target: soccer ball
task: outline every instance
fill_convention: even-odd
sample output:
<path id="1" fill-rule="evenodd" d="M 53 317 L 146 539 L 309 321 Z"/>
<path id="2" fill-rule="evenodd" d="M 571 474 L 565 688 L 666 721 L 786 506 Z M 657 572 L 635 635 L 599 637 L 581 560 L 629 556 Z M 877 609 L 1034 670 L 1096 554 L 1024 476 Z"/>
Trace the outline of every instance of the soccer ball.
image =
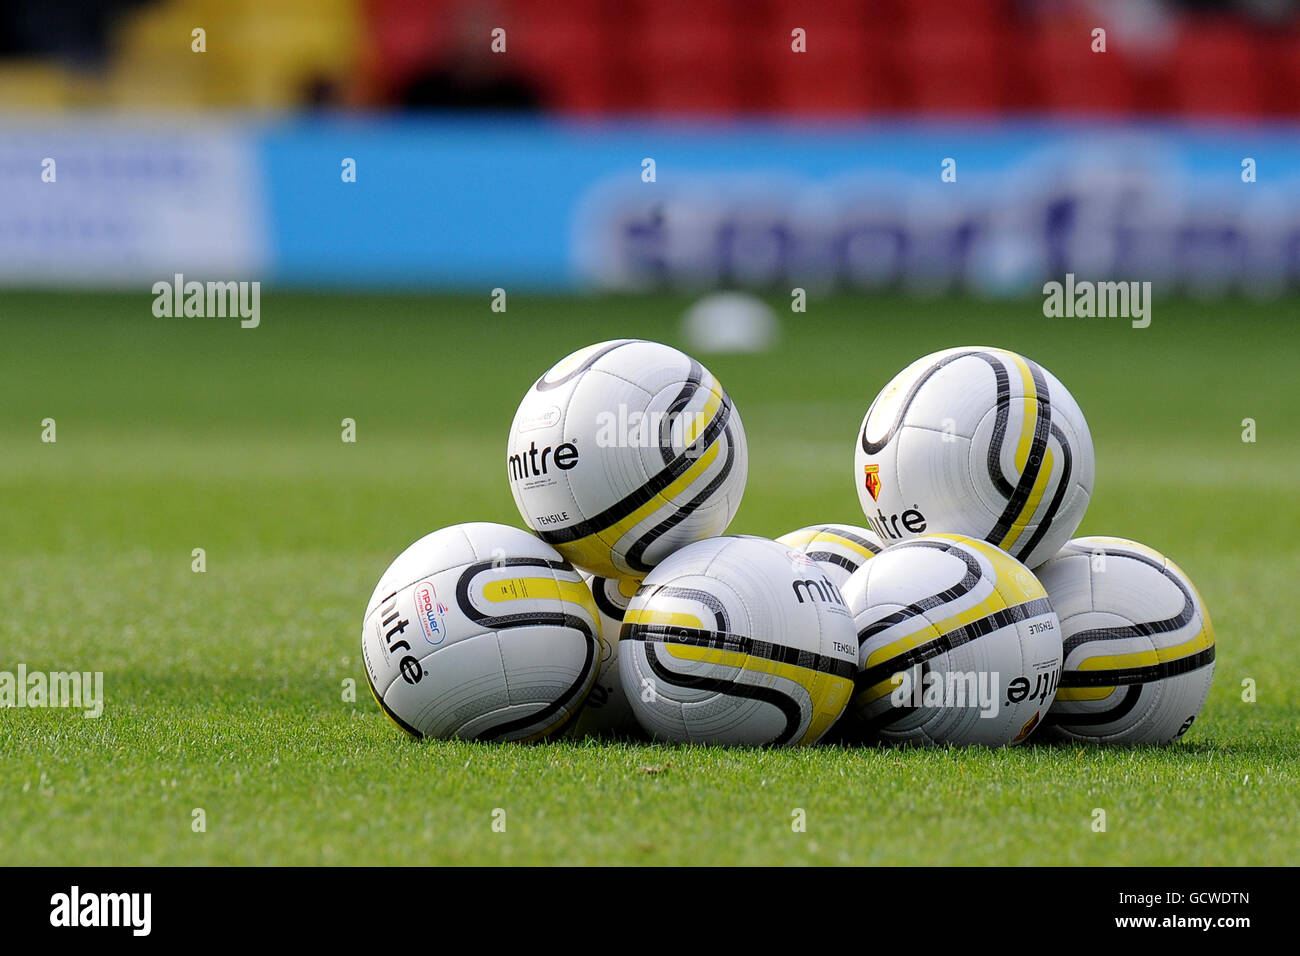
<path id="1" fill-rule="evenodd" d="M 629 604 L 620 640 L 619 665 L 624 690 L 640 723 L 660 739 L 741 745 L 814 744 L 840 716 L 852 692 L 857 647 L 849 614 L 838 589 L 812 560 L 771 540 L 749 536 L 727 536 L 694 543 L 673 554 L 651 572 Z"/>
<path id="2" fill-rule="evenodd" d="M 827 577 L 842 590 L 851 574 L 869 559 L 883 550 L 883 544 L 874 532 L 851 525 L 829 524 L 805 527 L 781 536 L 776 541 L 805 555 L 818 563 Z"/>
<path id="3" fill-rule="evenodd" d="M 971 347 L 950 349 L 925 356 L 904 369 L 878 395 L 867 412 L 855 448 L 855 478 L 858 495 L 869 522 L 887 544 L 931 531 L 962 533 L 990 541 L 1033 569 L 1056 553 L 1081 522 L 1094 484 L 1094 453 L 1089 429 L 1077 402 L 1054 376 L 1027 358 L 1003 349 Z"/>
<path id="4" fill-rule="evenodd" d="M 618 340 L 596 344 L 568 356 L 539 379 L 522 400 L 510 429 L 506 462 L 511 490 L 524 522 L 575 565 L 601 576 L 639 578 L 680 546 L 724 532 L 739 506 L 747 474 L 747 442 L 738 414 L 719 382 L 694 359 L 668 346 L 640 340 Z"/>
<path id="5" fill-rule="evenodd" d="M 629 601 L 640 585 L 640 581 L 624 578 L 606 578 L 584 575 L 594 597 L 601 621 L 600 657 L 598 674 L 585 705 L 574 726 L 573 733 L 579 736 L 640 735 L 641 729 L 634 716 L 621 684 L 618 662 L 619 634 Z"/>
<path id="6" fill-rule="evenodd" d="M 849 735 L 890 742 L 999 746 L 1022 741 L 1035 729 L 1050 708 L 1061 673 L 1062 647 L 1060 626 L 1043 586 L 1026 566 L 985 541 L 953 534 L 923 536 L 891 546 L 852 575 L 844 591 L 860 645 L 855 695 L 841 728 Z"/>
<path id="7" fill-rule="evenodd" d="M 777 340 L 780 330 L 779 320 L 771 307 L 759 297 L 742 291 L 723 291 L 708 294 L 692 305 L 684 314 L 683 333 L 690 348 L 706 353 L 759 353 L 769 350 Z"/>
<path id="8" fill-rule="evenodd" d="M 555 734 L 581 709 L 595 678 L 599 660 L 599 616 L 591 594 L 578 572 L 553 549 L 524 530 L 491 523 L 470 523 L 445 528 L 421 538 L 399 555 L 380 579 L 365 612 L 361 642 L 367 679 L 379 707 L 403 730 L 416 737 L 531 741 Z"/>
<path id="9" fill-rule="evenodd" d="M 1061 620 L 1064 648 L 1064 667 L 1056 700 L 1045 720 L 1045 732 L 1060 738 L 1108 743 L 1163 744 L 1181 738 L 1199 714 L 1207 698 L 1214 673 L 1215 637 L 1203 600 L 1190 580 L 1172 561 L 1148 547 L 1126 539 L 1095 536 L 1074 539 L 1037 571 Z"/>

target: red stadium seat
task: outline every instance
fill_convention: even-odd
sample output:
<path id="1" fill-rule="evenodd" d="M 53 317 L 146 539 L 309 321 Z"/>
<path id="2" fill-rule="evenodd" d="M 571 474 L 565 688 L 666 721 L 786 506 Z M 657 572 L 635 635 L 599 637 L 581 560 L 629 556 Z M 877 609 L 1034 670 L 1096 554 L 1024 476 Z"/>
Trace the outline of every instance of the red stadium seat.
<path id="1" fill-rule="evenodd" d="M 766 91 L 764 79 L 742 69 L 742 56 L 749 45 L 745 40 L 753 24 L 739 0 L 625 0 L 617 5 L 603 4 L 603 12 L 592 11 L 587 17 L 602 24 L 605 54 L 609 62 L 612 79 L 611 102 L 616 109 L 637 112 L 726 113 L 746 109 Z"/>
<path id="2" fill-rule="evenodd" d="M 1252 114 L 1260 112 L 1266 103 L 1261 82 L 1274 82 L 1274 77 L 1261 77 L 1259 71 L 1260 60 L 1254 32 L 1249 26 L 1234 20 L 1198 20 L 1184 24 L 1172 57 L 1170 77 L 1175 109 L 1181 113 L 1209 115 Z"/>
<path id="3" fill-rule="evenodd" d="M 748 105 L 746 94 L 742 88 L 741 45 L 733 35 L 710 28 L 694 28 L 679 24 L 669 29 L 656 27 L 646 31 L 641 38 L 639 61 L 639 77 L 635 80 L 637 97 L 630 107 L 651 112 L 730 113 Z"/>
<path id="4" fill-rule="evenodd" d="M 1006 57 L 1001 53 L 1002 33 L 995 31 L 982 31 L 973 34 L 969 30 L 911 31 L 899 39 L 904 58 L 904 107 L 932 113 L 990 112 L 1002 108 L 1006 95 L 1005 69 Z"/>
<path id="5" fill-rule="evenodd" d="M 897 17 L 899 29 L 955 32 L 997 30 L 1011 22 L 1015 11 L 1014 0 L 928 0 L 901 0 L 891 12 Z"/>
<path id="6" fill-rule="evenodd" d="M 1058 26 L 1050 25 L 1029 37 L 1030 49 L 1028 53 L 1033 72 L 1038 77 L 1040 102 L 1046 110 L 1079 113 L 1123 114 L 1133 111 L 1139 104 L 1139 95 L 1132 69 L 1125 55 L 1108 44 L 1108 53 L 1092 53 L 1090 29 L 1085 23 L 1072 22 Z"/>
<path id="7" fill-rule="evenodd" d="M 757 40 L 763 66 L 770 80 L 770 90 L 765 107 L 779 112 L 792 113 L 858 115 L 891 107 L 889 71 L 894 57 L 886 39 L 871 34 L 860 4 L 829 3 L 813 12 L 780 12 L 769 18 L 767 31 Z M 796 27 L 803 30 L 804 52 L 792 51 L 792 32 Z"/>
<path id="8" fill-rule="evenodd" d="M 1228 14 L 1182 18 L 1176 41 L 1167 47 L 1130 48 L 1112 28 L 1107 53 L 1091 52 L 1091 30 L 1102 23 L 1078 6 L 1033 7 L 1014 0 L 619 0 L 494 0 L 363 0 L 369 37 L 367 63 L 380 88 L 397 88 L 404 77 L 435 60 L 476 13 L 475 31 L 491 20 L 507 29 L 509 66 L 535 81 L 551 108 L 575 113 L 641 112 L 715 114 L 747 111 L 850 116 L 890 109 L 959 114 L 1023 110 L 1072 113 L 1300 114 L 1300 38 L 1292 31 L 1264 31 Z M 791 51 L 791 30 L 806 30 L 806 53 Z"/>
<path id="9" fill-rule="evenodd" d="M 445 40 L 445 25 L 449 10 L 455 6 L 455 0 L 365 0 L 364 8 L 368 34 L 368 65 L 380 89 L 391 90 L 414 71 L 425 65 L 434 57 Z"/>
<path id="10" fill-rule="evenodd" d="M 884 76 L 884 65 L 863 37 L 820 37 L 810 32 L 808 52 L 801 54 L 792 53 L 788 48 L 767 53 L 766 60 L 770 84 L 769 105 L 774 111 L 793 114 L 804 113 L 819 115 L 837 114 L 852 115 L 887 109 L 894 105 L 890 95 L 891 85 Z"/>
<path id="11" fill-rule="evenodd" d="M 587 114 L 606 112 L 616 105 L 612 89 L 615 79 L 615 67 L 608 42 L 608 32 L 599 24 L 567 19 L 542 18 L 524 15 L 511 21 L 507 30 L 509 55 L 525 74 L 537 82 L 543 90 L 547 105 L 563 111 Z"/>
<path id="12" fill-rule="evenodd" d="M 1300 88 L 1300 32 L 1292 29 L 1272 33 L 1258 38 L 1260 60 L 1258 69 L 1268 69 L 1263 82 L 1264 111 L 1273 116 L 1300 116 L 1300 98 L 1295 94 Z"/>
<path id="13" fill-rule="evenodd" d="M 707 25 L 725 29 L 735 27 L 744 23 L 751 11 L 750 4 L 741 0 L 622 0 L 619 4 L 619 20 L 629 29 L 639 24 L 646 27 L 675 25 L 687 31 Z"/>

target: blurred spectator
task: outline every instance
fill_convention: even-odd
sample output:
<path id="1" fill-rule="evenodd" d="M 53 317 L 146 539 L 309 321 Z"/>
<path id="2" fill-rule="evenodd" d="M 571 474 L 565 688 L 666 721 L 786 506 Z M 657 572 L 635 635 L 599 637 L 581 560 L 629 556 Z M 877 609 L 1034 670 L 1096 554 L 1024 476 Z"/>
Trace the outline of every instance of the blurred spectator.
<path id="1" fill-rule="evenodd" d="M 5 0 L 0 5 L 0 56 L 49 56 L 77 68 L 96 68 L 102 66 L 108 57 L 112 28 L 129 9 L 140 5 L 147 0 Z"/>
<path id="2" fill-rule="evenodd" d="M 492 30 L 504 21 L 492 3 L 460 2 L 449 11 L 442 49 L 423 64 L 401 84 L 394 98 L 397 105 L 410 109 L 447 109 L 523 111 L 540 109 L 541 93 L 531 79 L 513 69 L 511 57 L 491 51 Z"/>

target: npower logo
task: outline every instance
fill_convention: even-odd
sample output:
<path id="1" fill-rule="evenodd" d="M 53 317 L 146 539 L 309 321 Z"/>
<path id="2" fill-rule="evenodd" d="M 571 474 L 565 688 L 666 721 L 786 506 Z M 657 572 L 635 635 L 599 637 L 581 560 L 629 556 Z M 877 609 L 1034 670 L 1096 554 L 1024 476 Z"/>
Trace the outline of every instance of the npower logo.
<path id="1" fill-rule="evenodd" d="M 438 646 L 445 640 L 447 632 L 445 616 L 449 608 L 438 599 L 436 589 L 430 580 L 415 585 L 414 596 L 420 624 L 426 640 L 430 645 Z"/>

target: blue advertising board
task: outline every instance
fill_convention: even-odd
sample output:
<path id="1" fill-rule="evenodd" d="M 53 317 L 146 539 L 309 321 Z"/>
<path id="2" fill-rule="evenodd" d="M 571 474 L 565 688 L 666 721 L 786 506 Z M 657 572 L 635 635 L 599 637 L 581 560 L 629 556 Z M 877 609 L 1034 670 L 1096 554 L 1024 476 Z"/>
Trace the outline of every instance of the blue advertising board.
<path id="1" fill-rule="evenodd" d="M 0 119 L 0 280 L 134 284 L 180 271 L 245 274 L 287 286 L 539 290 L 701 288 L 710 286 L 969 289 L 988 294 L 1022 294 L 1068 272 L 1091 278 L 1136 279 L 1204 294 L 1240 291 L 1269 296 L 1300 284 L 1300 128 L 1276 126 L 912 123 L 855 124 L 572 122 L 494 118 L 384 118 L 363 116 L 266 122 L 231 120 L 185 126 Z M 151 156 L 166 156 L 166 178 L 128 174 Z M 46 159 L 63 160 L 56 184 L 40 179 Z"/>
<path id="2" fill-rule="evenodd" d="M 963 286 L 994 294 L 1024 292 L 1068 271 L 1102 278 L 1140 278 L 1211 293 L 1240 288 L 1266 293 L 1300 281 L 1300 139 L 1292 128 L 1060 125 L 887 124 L 866 126 L 583 124 L 478 121 L 299 124 L 272 130 L 259 142 L 268 179 L 275 275 L 293 283 L 401 283 L 457 288 L 508 285 L 540 289 L 827 285 L 851 288 Z M 357 183 L 343 184 L 338 168 L 343 156 L 357 160 Z"/>

